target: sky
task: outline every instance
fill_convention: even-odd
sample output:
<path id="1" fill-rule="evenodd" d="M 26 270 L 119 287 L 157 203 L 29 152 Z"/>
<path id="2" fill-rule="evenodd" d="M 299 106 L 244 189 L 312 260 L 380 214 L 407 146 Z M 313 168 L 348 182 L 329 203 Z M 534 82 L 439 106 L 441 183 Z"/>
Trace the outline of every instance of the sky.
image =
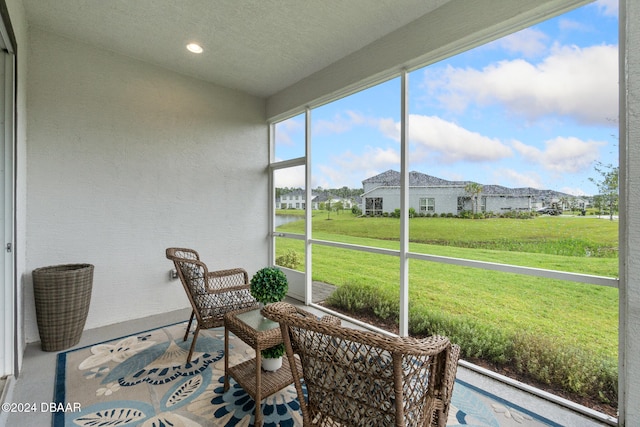
<path id="1" fill-rule="evenodd" d="M 409 73 L 409 169 L 448 180 L 473 181 L 481 184 L 556 190 L 577 196 L 598 194 L 597 187 L 591 180 L 601 178 L 594 168 L 597 164 L 618 166 L 618 0 L 601 0 L 503 38 Z M 400 77 L 311 110 L 312 149 L 312 188 L 362 188 L 362 180 L 391 169 L 400 171 Z M 304 156 L 304 116 L 300 115 L 276 124 L 276 160 L 286 160 Z M 276 187 L 304 187 L 304 169 L 300 167 L 277 172 Z"/>

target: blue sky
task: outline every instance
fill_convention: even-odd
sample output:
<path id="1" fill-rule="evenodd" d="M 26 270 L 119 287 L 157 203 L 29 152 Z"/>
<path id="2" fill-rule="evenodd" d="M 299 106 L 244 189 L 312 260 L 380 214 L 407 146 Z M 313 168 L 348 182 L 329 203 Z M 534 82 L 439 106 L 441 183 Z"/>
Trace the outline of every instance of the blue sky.
<path id="1" fill-rule="evenodd" d="M 618 39 L 617 0 L 602 0 L 448 59 L 411 72 L 409 76 L 409 169 L 451 180 L 466 180 L 512 187 L 531 187 L 561 191 L 576 195 L 594 195 L 598 191 L 589 178 L 600 178 L 594 169 L 595 162 L 618 165 Z M 364 179 L 390 169 L 400 170 L 400 82 L 398 78 L 312 110 L 312 188 L 361 188 Z M 276 125 L 276 160 L 284 160 L 304 156 L 304 116 L 298 116 Z M 303 170 L 299 168 L 277 174 L 277 186 L 304 187 Z"/>

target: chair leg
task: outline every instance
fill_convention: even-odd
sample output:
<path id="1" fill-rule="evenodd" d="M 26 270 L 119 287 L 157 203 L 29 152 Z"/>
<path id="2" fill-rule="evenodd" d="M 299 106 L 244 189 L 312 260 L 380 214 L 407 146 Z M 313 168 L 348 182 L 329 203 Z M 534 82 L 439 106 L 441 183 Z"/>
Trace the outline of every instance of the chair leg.
<path id="1" fill-rule="evenodd" d="M 183 341 L 186 341 L 188 337 L 190 330 L 195 314 L 196 313 L 192 310 L 191 316 L 187 327 Z"/>
<path id="2" fill-rule="evenodd" d="M 195 330 L 191 346 L 190 345 L 190 350 L 187 359 L 187 363 L 190 364 L 191 362 L 191 358 L 194 351 L 196 340 L 198 336 L 200 328 L 199 325 L 198 325 Z"/>

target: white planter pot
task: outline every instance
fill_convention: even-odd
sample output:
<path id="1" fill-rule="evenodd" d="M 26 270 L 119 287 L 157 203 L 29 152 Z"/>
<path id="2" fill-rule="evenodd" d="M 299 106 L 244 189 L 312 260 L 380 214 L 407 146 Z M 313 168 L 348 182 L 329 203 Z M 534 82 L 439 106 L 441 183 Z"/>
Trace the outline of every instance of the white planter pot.
<path id="1" fill-rule="evenodd" d="M 262 369 L 266 371 L 276 371 L 281 368 L 282 364 L 282 357 L 276 358 L 264 358 L 263 356 L 262 361 Z"/>

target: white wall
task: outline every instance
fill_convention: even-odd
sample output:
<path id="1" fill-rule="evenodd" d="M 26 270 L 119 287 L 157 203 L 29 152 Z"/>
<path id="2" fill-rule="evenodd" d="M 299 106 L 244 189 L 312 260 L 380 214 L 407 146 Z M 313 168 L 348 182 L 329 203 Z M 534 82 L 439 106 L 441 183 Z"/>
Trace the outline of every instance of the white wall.
<path id="1" fill-rule="evenodd" d="M 458 197 L 468 195 L 463 188 L 434 187 L 430 188 L 416 187 L 411 187 L 409 193 L 409 207 L 413 207 L 418 214 L 420 211 L 420 198 L 435 198 L 435 211 L 430 213 L 442 214 L 440 213 L 450 213 L 456 215 L 458 214 Z M 392 211 L 400 207 L 399 203 L 397 206 L 388 206 Z"/>
<path id="2" fill-rule="evenodd" d="M 39 341 L 30 273 L 34 268 L 67 263 L 90 263 L 95 265 L 93 294 L 86 329 L 189 306 L 180 282 L 167 279 L 172 264 L 164 257 L 166 246 L 194 247 L 211 269 L 243 266 L 251 274 L 268 262 L 267 229 L 268 183 L 266 166 L 268 161 L 268 128 L 265 122 L 265 100 L 195 80 L 148 64 L 36 29 L 30 29 L 28 90 L 27 211 L 25 303 L 26 341 Z"/>
<path id="3" fill-rule="evenodd" d="M 529 197 L 505 196 L 486 196 L 486 211 L 498 214 L 506 212 L 517 211 L 528 211 L 532 209 Z"/>

